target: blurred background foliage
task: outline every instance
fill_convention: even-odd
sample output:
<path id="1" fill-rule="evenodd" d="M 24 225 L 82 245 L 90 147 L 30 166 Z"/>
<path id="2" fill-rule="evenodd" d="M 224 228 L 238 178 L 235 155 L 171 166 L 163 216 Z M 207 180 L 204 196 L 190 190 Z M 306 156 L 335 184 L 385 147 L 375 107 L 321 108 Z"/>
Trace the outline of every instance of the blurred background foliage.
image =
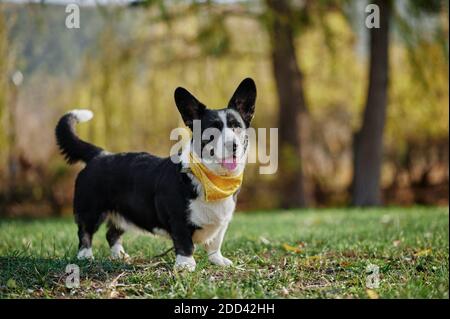
<path id="1" fill-rule="evenodd" d="M 0 8 L 0 212 L 4 215 L 57 215 L 70 213 L 74 179 L 81 166 L 69 167 L 57 153 L 54 135 L 55 124 L 63 113 L 74 108 L 90 108 L 95 114 L 93 121 L 77 127 L 80 136 L 111 151 L 146 151 L 166 157 L 173 142 L 169 140 L 169 132 L 182 124 L 173 100 L 174 88 L 184 86 L 211 108 L 224 107 L 238 83 L 248 75 L 256 80 L 258 92 L 254 127 L 280 127 L 280 113 L 288 111 L 279 104 L 279 90 L 273 70 L 273 54 L 279 44 L 274 29 L 278 22 L 292 30 L 296 64 L 300 71 L 307 123 L 305 133 L 289 125 L 287 134 L 300 135 L 300 150 L 287 148 L 280 149 L 280 155 L 294 173 L 300 166 L 306 199 L 297 206 L 341 206 L 350 204 L 353 173 L 353 135 L 361 126 L 368 84 L 369 52 L 369 33 L 364 24 L 366 1 L 306 1 L 280 1 L 287 5 L 289 14 L 276 16 L 278 3 L 271 1 L 155 1 L 134 2 L 123 5 L 81 6 L 81 29 L 67 29 L 64 24 L 67 15 L 63 4 L 2 2 Z M 388 98 L 380 185 L 383 203 L 398 205 L 424 204 L 448 205 L 448 119 L 449 115 L 448 74 L 448 1 L 416 1 L 394 0 L 390 43 Z M 286 187 L 280 174 L 260 176 L 257 164 L 250 164 L 246 170 L 246 177 L 240 197 L 239 210 L 269 209 L 294 205 L 283 205 Z"/>

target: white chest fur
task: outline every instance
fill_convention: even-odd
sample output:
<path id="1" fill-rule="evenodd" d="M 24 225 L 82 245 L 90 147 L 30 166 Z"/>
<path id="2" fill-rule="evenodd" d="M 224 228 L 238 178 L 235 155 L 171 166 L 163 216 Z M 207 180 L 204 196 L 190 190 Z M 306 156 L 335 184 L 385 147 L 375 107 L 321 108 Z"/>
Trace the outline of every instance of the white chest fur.
<path id="1" fill-rule="evenodd" d="M 190 222 L 195 225 L 202 228 L 194 231 L 193 239 L 194 243 L 207 243 L 217 234 L 220 228 L 227 225 L 231 219 L 235 208 L 235 202 L 231 196 L 222 200 L 207 202 L 203 200 L 202 196 L 198 197 L 200 198 L 190 201 Z"/>

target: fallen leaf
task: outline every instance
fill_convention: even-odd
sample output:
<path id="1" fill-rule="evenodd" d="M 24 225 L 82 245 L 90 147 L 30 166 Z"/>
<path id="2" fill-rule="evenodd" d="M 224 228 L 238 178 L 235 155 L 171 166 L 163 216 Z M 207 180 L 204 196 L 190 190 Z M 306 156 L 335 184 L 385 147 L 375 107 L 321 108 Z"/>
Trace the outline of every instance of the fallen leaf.
<path id="1" fill-rule="evenodd" d="M 293 252 L 298 254 L 302 252 L 302 250 L 298 247 L 292 246 L 286 243 L 284 243 L 283 246 L 284 249 L 289 252 Z"/>
<path id="2" fill-rule="evenodd" d="M 401 244 L 401 240 L 394 240 L 393 242 L 393 246 L 396 247 L 397 247 Z"/>
<path id="3" fill-rule="evenodd" d="M 369 298 L 372 299 L 379 299 L 379 296 L 377 292 L 371 289 L 366 289 L 366 292 Z"/>
<path id="4" fill-rule="evenodd" d="M 416 257 L 422 257 L 430 255 L 432 250 L 430 247 L 429 249 L 425 249 L 417 252 L 413 255 Z"/>

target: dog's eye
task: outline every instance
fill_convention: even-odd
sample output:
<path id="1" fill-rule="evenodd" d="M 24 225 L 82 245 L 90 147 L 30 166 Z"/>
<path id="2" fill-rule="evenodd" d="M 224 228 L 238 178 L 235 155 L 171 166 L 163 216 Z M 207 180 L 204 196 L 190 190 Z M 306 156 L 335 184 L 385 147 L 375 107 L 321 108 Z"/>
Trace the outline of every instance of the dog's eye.
<path id="1" fill-rule="evenodd" d="M 239 122 L 235 120 L 230 120 L 232 121 L 229 121 L 228 125 L 229 127 L 234 129 L 237 128 L 241 128 L 241 126 Z"/>

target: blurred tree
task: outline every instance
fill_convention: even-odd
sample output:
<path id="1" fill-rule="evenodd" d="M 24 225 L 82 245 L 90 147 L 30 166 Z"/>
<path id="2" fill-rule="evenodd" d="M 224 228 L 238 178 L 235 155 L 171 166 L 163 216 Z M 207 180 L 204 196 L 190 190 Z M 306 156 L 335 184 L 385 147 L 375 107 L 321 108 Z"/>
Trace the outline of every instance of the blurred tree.
<path id="1" fill-rule="evenodd" d="M 279 144 L 280 157 L 279 162 L 279 171 L 281 184 L 281 207 L 286 208 L 307 206 L 307 201 L 304 190 L 304 181 L 301 162 L 301 140 L 300 136 L 302 119 L 307 116 L 307 108 L 304 91 L 303 76 L 297 60 L 294 33 L 294 26 L 298 23 L 288 0 L 266 0 L 268 9 L 269 21 L 267 25 L 271 43 L 271 54 L 272 68 L 277 89 L 279 108 L 278 116 Z"/>
<path id="2" fill-rule="evenodd" d="M 421 60 L 418 48 L 423 36 L 428 36 L 427 32 L 417 32 L 418 24 L 423 15 L 427 20 L 432 16 L 440 13 L 444 8 L 448 8 L 448 1 L 436 0 L 427 1 L 419 0 L 411 1 L 404 4 L 395 2 L 391 0 L 378 0 L 374 2 L 380 8 L 380 28 L 370 28 L 370 47 L 369 78 L 367 98 L 363 116 L 362 128 L 354 135 L 354 147 L 352 194 L 352 204 L 356 206 L 370 206 L 382 204 L 380 183 L 383 153 L 383 135 L 386 118 L 386 111 L 388 100 L 389 63 L 389 40 L 390 24 L 394 23 L 403 39 L 409 52 L 410 62 L 415 70 L 415 77 L 425 87 L 432 85 L 425 77 L 423 69 L 427 62 Z M 446 37 L 439 23 L 433 23 L 436 29 L 432 35 L 437 42 L 441 43 L 447 57 L 448 53 L 447 41 L 442 36 Z M 401 16 L 400 11 L 406 12 L 406 19 Z"/>
<path id="3" fill-rule="evenodd" d="M 380 23 L 379 28 L 375 27 L 370 29 L 370 55 L 369 80 L 367 98 L 363 119 L 362 128 L 354 135 L 354 174 L 352 186 L 352 205 L 363 206 L 377 205 L 381 204 L 380 189 L 380 179 L 382 159 L 382 155 L 383 133 L 385 124 L 387 101 L 387 94 L 389 74 L 389 29 L 391 16 L 392 0 L 378 0 L 373 3 L 379 7 Z"/>

